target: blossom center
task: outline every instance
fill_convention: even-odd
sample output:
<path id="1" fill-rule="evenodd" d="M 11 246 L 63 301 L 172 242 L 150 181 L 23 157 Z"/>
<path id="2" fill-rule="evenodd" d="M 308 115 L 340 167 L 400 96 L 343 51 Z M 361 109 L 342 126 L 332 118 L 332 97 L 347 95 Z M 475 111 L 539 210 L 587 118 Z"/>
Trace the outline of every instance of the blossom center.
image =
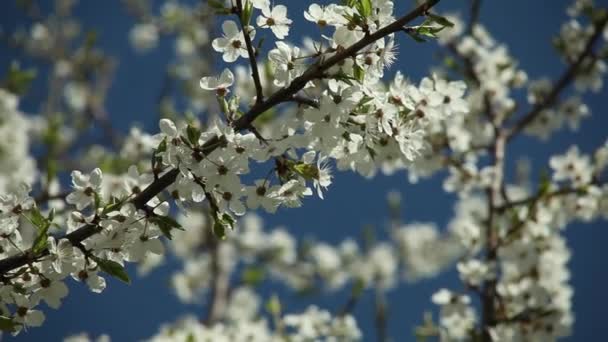
<path id="1" fill-rule="evenodd" d="M 232 199 L 233 195 L 232 196 L 231 192 L 224 192 L 222 196 L 222 198 L 226 201 L 230 201 Z"/>
<path id="2" fill-rule="evenodd" d="M 22 317 L 23 317 L 27 314 L 28 310 L 28 308 L 26 307 L 19 307 L 17 310 L 17 314 Z"/>

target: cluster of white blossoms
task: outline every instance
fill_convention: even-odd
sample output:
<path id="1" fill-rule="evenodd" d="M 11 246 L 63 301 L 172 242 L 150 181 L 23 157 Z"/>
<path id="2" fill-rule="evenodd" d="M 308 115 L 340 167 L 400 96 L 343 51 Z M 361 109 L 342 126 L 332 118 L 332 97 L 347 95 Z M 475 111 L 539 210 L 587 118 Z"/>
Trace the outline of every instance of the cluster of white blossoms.
<path id="1" fill-rule="evenodd" d="M 582 153 L 575 145 L 563 154 L 550 157 L 551 178 L 542 181 L 537 189 L 531 188 L 529 180 L 518 180 L 517 184 L 505 183 L 497 201 L 489 199 L 494 180 L 502 167 L 481 161 L 488 148 L 475 149 L 475 146 L 488 146 L 491 152 L 498 137 L 496 127 L 514 113 L 517 101 L 510 90 L 526 85 L 526 75 L 508 54 L 505 47 L 497 44 L 479 24 L 473 27 L 470 34 L 460 36 L 458 32 L 461 25 L 456 18 L 449 18 L 456 23 L 456 29 L 439 38 L 461 63 L 472 86 L 466 99 L 471 111 L 464 121 L 448 121 L 452 125 L 443 131 L 447 147 L 454 153 L 449 157 L 427 156 L 427 170 L 422 169 L 418 174 L 426 176 L 445 165 L 449 165 L 450 175 L 444 182 L 444 190 L 459 194 L 455 218 L 449 223 L 449 231 L 459 242 L 464 253 L 457 265 L 459 276 L 471 294 L 443 289 L 433 296 L 432 301 L 440 307 L 439 334 L 444 341 L 463 340 L 486 334 L 492 341 L 552 341 L 569 335 L 574 321 L 572 306 L 573 289 L 570 285 L 570 272 L 567 267 L 571 254 L 561 231 L 570 223 L 577 220 L 589 221 L 600 218 L 606 219 L 606 201 L 608 194 L 605 178 L 608 145 L 604 144 L 591 154 Z M 562 100 L 551 93 L 564 86 L 547 80 L 529 82 L 528 101 L 533 108 L 531 120 L 523 126 L 525 132 L 546 140 L 566 123 L 573 130 L 578 129 L 580 120 L 591 114 L 578 93 Z M 576 18 L 565 26 L 555 43 L 569 64 L 573 64 L 584 52 L 592 36 L 597 34 L 597 18 L 592 18 L 587 27 L 582 29 Z M 603 62 L 592 54 L 581 60 L 580 73 L 572 70 L 579 91 L 590 89 L 598 91 L 601 86 Z M 569 14 L 577 16 L 594 8 L 590 1 L 576 1 Z M 492 310 L 490 321 L 480 321 L 488 318 L 487 310 L 478 315 L 476 308 Z M 420 238 L 433 235 L 432 230 L 421 228 Z M 481 308 L 472 300 L 472 296 L 479 296 Z M 489 114 L 493 120 L 483 120 L 483 115 Z M 439 147 L 443 145 L 443 139 L 437 138 Z"/>
<path id="2" fill-rule="evenodd" d="M 130 194 L 146 187 L 152 178 L 139 174 L 134 166 L 122 177 L 119 183 L 103 182 L 102 174 L 99 168 L 87 175 L 75 170 L 72 174 L 73 191 L 67 196 L 66 201 L 78 210 L 67 213 L 66 225 L 67 235 L 63 238 L 51 236 L 52 226 L 57 226 L 54 209 L 44 216 L 29 195 L 30 188 L 24 184 L 18 192 L 0 196 L 0 221 L 2 225 L 2 237 L 0 244 L 2 260 L 21 255 L 23 250 L 31 248 L 32 253 L 47 252 L 33 263 L 12 273 L 2 284 L 2 314 L 6 317 L 13 314 L 14 329 L 18 330 L 25 326 L 40 326 L 44 319 L 43 313 L 35 308 L 42 300 L 51 308 L 58 308 L 68 292 L 64 279 L 71 276 L 74 280 L 84 282 L 94 292 L 102 292 L 106 286 L 106 281 L 100 273 L 102 271 L 128 282 L 129 278 L 122 265 L 127 261 L 132 262 L 141 261 L 147 253 L 162 254 L 165 248 L 158 238 L 179 225 L 167 216 L 168 202 L 150 201 L 148 211 L 138 210 L 131 204 L 123 204 L 115 196 Z M 90 234 L 90 238 L 76 242 L 75 238 L 79 233 Z M 128 199 L 130 195 L 122 198 Z"/>
<path id="3" fill-rule="evenodd" d="M 279 282 L 299 292 L 314 291 L 318 289 L 334 292 L 349 285 L 353 286 L 353 297 L 358 298 L 366 288 L 376 288 L 384 291 L 395 289 L 400 279 L 410 282 L 425 277 L 431 277 L 445 269 L 464 253 L 456 237 L 443 237 L 433 225 L 420 223 L 398 226 L 393 229 L 393 239 L 386 241 L 378 241 L 364 248 L 356 240 L 349 238 L 336 245 L 315 241 L 299 241 L 284 228 L 280 227 L 269 231 L 264 231 L 262 219 L 253 213 L 245 215 L 216 251 L 209 248 L 214 238 L 210 233 L 211 220 L 209 215 L 193 212 L 187 216 L 181 215 L 177 219 L 185 230 L 175 231 L 169 245 L 172 253 L 183 261 L 183 268 L 172 275 L 171 285 L 179 299 L 186 303 L 200 303 L 208 295 L 213 293 L 216 280 L 213 276 L 218 269 L 228 278 L 241 280 L 236 287 L 230 289 L 233 294 L 218 323 L 206 326 L 193 318 L 186 318 L 163 328 L 152 340 L 177 339 L 181 336 L 208 334 L 216 339 L 238 340 L 247 337 L 257 340 L 272 340 L 281 336 L 296 341 L 307 341 L 331 336 L 344 341 L 358 340 L 362 337 L 353 319 L 349 314 L 333 316 L 327 311 L 312 307 L 301 315 L 285 315 L 277 325 L 295 329 L 291 335 L 271 330 L 264 316 L 259 313 L 259 305 L 262 300 L 254 291 L 255 287 L 267 279 L 275 283 Z M 155 257 L 139 265 L 146 273 L 163 262 Z M 214 253 L 220 254 L 219 265 L 214 265 Z M 436 252 L 443 249 L 439 256 L 431 255 L 432 248 Z M 426 263 L 419 258 L 429 257 Z"/>
<path id="4" fill-rule="evenodd" d="M 400 279 L 411 281 L 433 276 L 444 270 L 463 254 L 457 239 L 442 237 L 434 226 L 420 223 L 399 226 L 393 230 L 393 238 L 387 241 L 379 241 L 365 248 L 354 239 L 349 238 L 336 245 L 315 241 L 299 241 L 283 227 L 264 232 L 262 220 L 254 214 L 246 214 L 228 237 L 218 248 L 217 253 L 221 255 L 219 267 L 225 274 L 238 274 L 237 278 L 245 279 L 253 285 L 267 278 L 271 279 L 299 292 L 311 291 L 319 287 L 333 292 L 355 283 L 362 290 L 367 288 L 394 289 Z M 210 218 L 202 214 L 191 213 L 187 216 L 179 216 L 178 221 L 185 230 L 175 232 L 169 245 L 174 254 L 183 261 L 183 268 L 172 275 L 171 283 L 177 297 L 185 303 L 201 302 L 214 286 L 213 269 L 218 266 L 213 263 L 213 251 L 201 246 L 209 246 L 214 238 L 209 232 L 212 228 Z M 146 274 L 163 261 L 154 256 L 139 266 Z M 443 248 L 442 254 L 430 256 L 432 248 Z M 432 232 L 429 237 L 419 231 L 428 227 Z M 433 258 L 423 262 L 420 258 Z"/>
<path id="5" fill-rule="evenodd" d="M 170 203 L 155 197 L 163 188 L 147 195 L 159 180 L 172 178 L 163 186 L 182 210 L 206 200 L 212 223 L 209 230 L 222 239 L 235 227 L 233 215 L 242 216 L 248 208 L 275 212 L 279 206 L 294 207 L 302 205 L 302 197 L 311 195 L 313 187 L 321 198 L 331 182 L 330 163 L 371 177 L 382 164 L 394 169 L 413 163 L 425 147 L 426 130 L 450 116 L 465 114 L 464 83 L 425 78 L 418 87 L 405 81 L 400 74 L 390 86 L 381 82 L 385 67 L 394 60 L 394 36 L 386 34 L 373 39 L 318 74 L 304 76 L 393 21 L 391 1 L 382 1 L 356 5 L 311 6 L 304 16 L 329 34 L 308 48 L 297 48 L 280 40 L 267 56 L 276 91 L 302 83 L 298 89 L 281 101 L 298 102 L 258 132 L 250 123 L 235 125 L 235 121 L 247 119 L 240 113 L 241 103 L 238 95 L 228 95 L 234 79 L 229 69 L 218 78 L 202 77 L 200 85 L 218 99 L 226 121 L 216 120 L 210 125 L 160 120 L 161 133 L 153 137 L 134 129 L 124 143 L 121 154 L 124 158 L 152 156 L 152 171 L 140 162 L 121 174 L 103 174 L 99 167 L 88 173 L 72 171 L 72 190 L 60 204 L 49 200 L 42 208 L 30 197 L 31 185 L 21 185 L 1 197 L 2 232 L 0 265 L 3 270 L 2 315 L 6 329 L 17 332 L 24 327 L 41 325 L 45 316 L 37 307 L 42 301 L 56 309 L 68 292 L 64 279 L 70 277 L 87 284 L 93 292 L 102 292 L 106 285 L 104 273 L 129 282 L 124 263 L 154 260 L 164 249 L 160 236 L 172 237 L 172 232 L 182 226 L 168 216 Z M 254 31 L 247 23 L 253 11 L 260 11 L 257 23 L 261 29 L 268 28 L 279 40 L 287 37 L 291 20 L 286 18 L 286 7 L 261 1 L 232 4 L 231 13 L 236 12 L 240 26 L 233 20 L 223 22 L 223 35 L 210 43 L 230 63 L 241 57 L 256 59 L 251 53 Z M 146 9 L 130 3 L 135 15 L 145 21 L 131 32 L 132 43 L 141 50 L 155 46 L 159 32 L 179 33 L 195 46 L 189 50 L 182 41 L 177 48 L 180 56 L 194 56 L 194 50 L 207 42 L 202 29 L 182 30 L 195 16 L 176 3 L 164 5 L 160 19 L 149 16 Z M 104 110 L 92 101 L 93 86 L 81 81 L 72 81 L 79 66 L 51 58 L 57 70 L 55 81 L 65 84 L 65 107 L 74 114 L 85 112 L 100 120 Z M 383 288 L 392 288 L 398 263 L 392 246 L 380 245 L 357 258 L 356 277 L 369 284 L 376 282 Z M 332 248 L 320 246 L 311 252 L 309 263 L 313 271 L 283 275 L 292 286 L 303 288 L 315 272 L 336 278 L 329 281 L 332 287 L 343 285 L 352 275 L 340 277 L 331 273 Z M 268 175 L 245 186 L 241 177 L 250 173 L 250 162 L 264 163 L 270 160 L 275 163 Z M 220 258 L 192 261 L 191 271 L 201 265 L 214 265 L 221 259 L 220 268 L 230 268 L 230 243 L 217 247 Z M 40 23 L 35 36 L 48 42 L 59 35 Z M 284 268 L 296 263 L 295 252 L 282 256 L 276 265 Z M 270 242 L 295 245 L 291 236 L 278 232 Z M 16 113 L 16 100 L 6 94 L 6 112 Z M 60 197 L 60 187 L 46 188 L 43 198 Z M 357 245 L 346 242 L 343 247 L 345 253 L 357 254 Z M 86 47 L 79 54 L 93 53 L 103 61 L 103 54 Z M 56 10 L 68 16 L 72 6 L 60 6 Z M 27 156 L 27 142 L 16 142 Z M 26 139 L 22 131 L 15 128 L 13 135 Z M 265 94 L 256 83 L 255 96 Z M 294 318 L 289 320 L 294 327 L 303 324 Z M 266 253 L 279 248 L 270 244 Z M 33 179 L 20 179 L 33 186 Z M 188 291 L 177 291 L 186 299 Z M 263 103 L 264 99 L 256 97 L 256 104 Z"/>
<path id="6" fill-rule="evenodd" d="M 361 333 L 351 315 L 339 316 L 333 316 L 327 311 L 312 306 L 300 314 L 286 314 L 273 323 L 280 326 L 283 331 L 276 331 L 271 328 L 269 322 L 263 319 L 242 318 L 224 323 L 220 323 L 210 326 L 203 324 L 195 317 L 190 316 L 184 317 L 173 323 L 163 325 L 157 335 L 147 340 L 153 342 L 191 340 L 232 341 L 253 341 L 266 342 L 287 340 L 296 342 L 313 341 L 356 341 L 361 340 Z M 236 310 L 243 310 L 241 306 Z"/>
<path id="7" fill-rule="evenodd" d="M 138 22 L 128 36 L 135 48 L 142 52 L 156 47 L 162 34 L 176 36 L 175 59 L 167 72 L 167 83 L 159 97 L 160 133 L 152 135 L 133 127 L 124 139 L 114 139 L 103 107 L 108 75 L 114 64 L 89 38 L 72 53 L 57 41 L 75 41 L 79 30 L 67 21 L 53 27 L 51 19 L 34 23 L 30 31 L 13 37 L 30 53 L 51 62 L 53 90 L 43 128 L 17 110 L 18 97 L 0 88 L 0 261 L 0 328 L 14 333 L 44 323 L 43 305 L 57 309 L 68 294 L 66 279 L 71 278 L 98 293 L 106 289 L 106 275 L 130 282 L 125 263 L 136 262 L 142 275 L 161 264 L 167 249 L 182 261 L 183 267 L 170 277 L 177 298 L 186 303 L 204 302 L 210 310 L 204 319 L 188 317 L 163 327 L 151 341 L 204 339 L 270 341 L 361 340 L 363 336 L 350 312 L 363 291 L 373 289 L 378 299 L 401 283 L 431 278 L 454 264 L 465 288 L 438 290 L 430 300 L 440 308 L 436 335 L 442 340 L 551 341 L 568 335 L 574 320 L 568 261 L 571 254 L 561 232 L 573 220 L 608 219 L 608 186 L 603 178 L 608 164 L 608 142 L 589 155 L 575 146 L 549 159 L 550 176 L 533 189 L 529 181 L 506 181 L 505 149 L 510 139 L 521 132 L 547 139 L 566 123 L 573 131 L 590 112 L 579 93 L 561 100 L 560 92 L 573 80 L 579 91 L 600 90 L 606 66 L 592 48 L 608 22 L 589 0 L 575 2 L 568 12 L 572 18 L 554 42 L 570 70 L 555 82 L 542 79 L 530 82 L 503 44 L 498 44 L 479 23 L 467 29 L 456 19 L 449 20 L 431 12 L 432 0 L 403 17 L 395 17 L 390 0 L 350 0 L 324 6 L 312 3 L 303 14 L 306 24 L 322 33 L 316 40 L 307 37 L 299 47 L 288 40 L 292 23 L 286 6 L 266 0 L 209 1 L 209 7 L 191 7 L 172 0 L 161 6 L 158 17 L 146 2 L 132 0 L 125 2 Z M 444 230 L 431 223 L 393 224 L 386 240 L 360 241 L 349 236 L 336 245 L 317 241 L 299 241 L 283 227 L 265 231 L 255 209 L 274 214 L 280 208 L 300 207 L 315 192 L 322 200 L 333 179 L 333 166 L 368 177 L 406 169 L 411 182 L 447 169 L 443 190 L 457 195 L 454 215 Z M 398 71 L 389 81 L 384 73 L 396 58 L 396 34 L 407 34 L 417 39 L 436 36 L 451 58 L 445 67 L 415 84 Z M 334 312 L 314 306 L 299 314 L 285 314 L 277 297 L 268 298 L 266 312 L 260 309 L 263 298 L 254 291 L 266 279 L 298 291 L 354 289 L 343 310 Z M 78 139 L 77 125 L 100 122 L 116 149 L 91 147 L 79 161 L 63 160 Z M 49 147 L 38 166 L 31 154 L 29 133 L 35 129 Z M 81 171 L 71 171 L 71 187 L 62 188 L 54 161 L 74 162 Z M 200 52 L 218 53 L 228 65 L 219 73 L 212 72 L 208 57 Z M 523 105 L 515 94 L 525 86 L 530 113 L 518 120 L 513 116 Z M 215 15 L 221 19 L 219 36 L 210 38 L 206 20 Z M 56 15 L 68 18 L 73 2 L 57 1 Z M 182 86 L 186 101 L 170 93 L 175 81 Z M 416 17 L 426 18 L 421 25 L 407 26 Z M 45 171 L 46 179 L 37 181 L 38 169 Z M 206 121 L 192 114 L 209 112 Z M 78 75 L 90 73 L 96 75 L 87 81 Z M 187 115 L 176 114 L 186 102 Z M 89 340 L 84 334 L 71 339 Z M 454 80 L 454 73 L 468 82 Z M 69 118 L 80 119 L 72 127 Z"/>
<path id="8" fill-rule="evenodd" d="M 215 108 L 213 96 L 205 92 L 201 92 L 198 83 L 200 75 L 209 73 L 211 69 L 211 56 L 199 52 L 209 50 L 211 42 L 209 35 L 210 23 L 213 13 L 202 11 L 203 6 L 175 1 L 166 1 L 160 6 L 159 13 L 155 13 L 154 5 L 146 1 L 129 0 L 125 2 L 131 14 L 138 20 L 129 33 L 129 38 L 134 48 L 141 53 L 148 52 L 157 47 L 162 36 L 171 37 L 174 42 L 174 57 L 166 70 L 161 92 L 158 99 L 159 110 L 163 116 L 173 116 L 184 104 L 176 99 L 174 88 L 179 85 L 187 100 L 186 109 L 195 112 L 199 112 Z"/>
<path id="9" fill-rule="evenodd" d="M 19 184 L 24 183 L 33 184 L 37 176 L 35 162 L 29 153 L 31 132 L 33 128 L 33 122 L 18 110 L 18 97 L 3 89 L 0 89 L 0 137 L 0 168 L 0 193 L 8 193 L 19 190 Z"/>

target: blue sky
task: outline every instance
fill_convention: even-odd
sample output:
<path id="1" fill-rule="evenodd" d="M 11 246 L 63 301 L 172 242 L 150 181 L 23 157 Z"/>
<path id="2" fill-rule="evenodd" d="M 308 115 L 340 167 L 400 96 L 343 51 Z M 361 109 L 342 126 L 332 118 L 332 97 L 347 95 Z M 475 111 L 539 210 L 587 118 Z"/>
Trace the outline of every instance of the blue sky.
<path id="1" fill-rule="evenodd" d="M 264 216 L 268 226 L 284 225 L 298 237 L 313 236 L 321 241 L 338 242 L 347 236 L 359 234 L 364 226 L 371 225 L 381 232 L 386 225 L 387 209 L 384 201 L 389 190 L 401 191 L 403 199 L 403 216 L 406 222 L 419 221 L 433 221 L 442 226 L 448 221 L 453 211 L 454 197 L 441 191 L 442 177 L 437 177 L 414 185 L 408 184 L 406 174 L 402 172 L 390 177 L 379 176 L 370 181 L 351 173 L 338 174 L 325 199 L 309 199 L 301 209 L 282 210 L 275 216 Z M 135 278 L 130 286 L 108 278 L 108 289 L 100 295 L 89 292 L 85 287 L 72 283 L 70 295 L 59 310 L 47 310 L 47 321 L 43 326 L 18 336 L 17 341 L 56 341 L 69 334 L 86 331 L 94 335 L 107 332 L 116 342 L 140 339 L 154 334 L 160 323 L 171 321 L 185 313 L 203 314 L 203 306 L 183 306 L 170 291 L 168 282 L 173 264 L 169 264 L 145 278 Z M 107 107 L 115 126 L 126 132 L 131 122 L 139 122 L 152 131 L 157 128 L 155 100 L 162 86 L 164 65 L 170 60 L 171 42 L 164 40 L 156 51 L 145 55 L 135 54 L 130 47 L 127 34 L 132 22 L 118 1 L 82 1 L 75 12 L 85 27 L 94 27 L 100 31 L 100 44 L 107 52 L 120 60 L 113 87 L 109 93 Z M 532 79 L 545 75 L 555 80 L 564 67 L 553 51 L 550 40 L 566 19 L 565 8 L 569 2 L 564 0 L 546 1 L 513 0 L 509 1 L 483 1 L 481 21 L 498 41 L 504 42 Z M 576 319 L 572 341 L 592 341 L 596 331 L 603 329 L 603 304 L 608 304 L 606 289 L 608 270 L 603 253 L 608 242 L 608 230 L 604 221 L 590 224 L 574 224 L 565 232 L 574 255 L 570 263 L 575 291 L 574 304 Z M 507 162 L 512 171 L 514 161 L 522 155 L 530 158 L 537 172 L 546 165 L 550 154 L 565 151 L 571 144 L 577 144 L 587 152 L 604 142 L 608 136 L 608 118 L 603 111 L 607 92 L 585 97 L 594 116 L 582 123 L 579 133 L 559 133 L 551 143 L 543 143 L 533 139 L 517 138 L 510 147 Z M 389 331 L 396 341 L 411 340 L 412 327 L 421 322 L 423 312 L 433 308 L 429 297 L 440 287 L 461 288 L 455 272 L 451 271 L 437 278 L 403 286 L 389 293 Z M 439 61 L 435 56 L 439 48 L 436 43 L 417 44 L 404 36 L 399 38 L 400 58 L 390 72 L 400 70 L 415 81 L 427 75 L 431 66 Z M 287 294 L 282 299 L 288 310 L 301 310 L 310 300 L 328 308 L 334 308 L 347 300 L 347 293 L 309 298 L 300 298 Z M 373 340 L 373 292 L 365 294 L 355 313 L 365 333 Z M 290 17 L 296 22 L 291 37 L 300 37 L 310 28 L 300 15 L 310 1 L 276 1 L 288 5 Z M 0 14 L 1 26 L 8 30 L 25 23 L 24 16 L 12 6 L 5 4 Z M 45 78 L 40 76 L 24 103 L 26 111 L 36 111 L 44 93 Z M 29 66 L 32 61 L 0 45 L 0 64 L 2 72 L 13 58 L 20 58 Z M 441 10 L 467 12 L 469 0 L 446 1 L 438 5 Z M 404 11 L 406 1 L 398 1 L 398 11 Z M 270 294 L 277 287 L 265 287 L 262 292 Z"/>

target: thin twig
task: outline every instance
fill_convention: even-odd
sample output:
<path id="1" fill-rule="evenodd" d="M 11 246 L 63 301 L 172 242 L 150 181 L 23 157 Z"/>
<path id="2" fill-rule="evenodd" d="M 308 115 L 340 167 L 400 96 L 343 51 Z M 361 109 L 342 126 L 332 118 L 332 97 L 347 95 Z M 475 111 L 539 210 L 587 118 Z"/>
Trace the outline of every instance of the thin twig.
<path id="1" fill-rule="evenodd" d="M 381 292 L 381 290 L 377 290 L 377 291 L 374 303 L 375 303 L 375 318 L 376 336 L 378 342 L 383 342 L 387 341 L 387 305 L 384 296 Z"/>
<path id="2" fill-rule="evenodd" d="M 471 35 L 473 30 L 479 19 L 480 10 L 481 6 L 481 0 L 471 0 L 470 13 L 470 15 L 466 30 L 466 35 Z"/>
<path id="3" fill-rule="evenodd" d="M 529 112 L 517 122 L 515 124 L 507 133 L 507 140 L 510 140 L 534 121 L 536 117 L 542 113 L 546 109 L 553 105 L 557 100 L 561 92 L 574 80 L 579 69 L 587 57 L 591 56 L 594 44 L 600 39 L 608 21 L 608 15 L 607 15 L 596 23 L 593 33 L 587 42 L 582 53 L 579 56 L 565 71 L 555 84 L 554 86 L 547 96 L 540 102 L 534 105 L 530 112 Z"/>
<path id="4" fill-rule="evenodd" d="M 243 21 L 243 7 L 242 0 L 236 0 L 237 7 L 236 8 L 239 19 L 243 33 L 244 38 L 249 57 L 249 60 L 252 71 L 252 76 L 254 83 L 256 91 L 256 104 L 262 102 L 264 98 L 263 89 L 260 78 L 260 75 L 257 63 L 257 55 L 254 50 L 249 31 L 248 24 Z"/>

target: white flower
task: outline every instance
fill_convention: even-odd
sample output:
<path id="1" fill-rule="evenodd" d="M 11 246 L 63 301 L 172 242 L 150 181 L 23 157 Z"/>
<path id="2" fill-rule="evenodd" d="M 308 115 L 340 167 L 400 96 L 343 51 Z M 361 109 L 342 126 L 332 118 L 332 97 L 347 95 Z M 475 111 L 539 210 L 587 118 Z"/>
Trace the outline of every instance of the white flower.
<path id="1" fill-rule="evenodd" d="M 467 284 L 474 286 L 479 286 L 484 281 L 492 278 L 495 276 L 493 268 L 486 263 L 482 262 L 477 259 L 472 259 L 465 262 L 459 262 L 457 266 L 461 279 Z"/>
<path id="2" fill-rule="evenodd" d="M 308 196 L 312 195 L 311 189 L 307 187 L 303 179 L 292 179 L 281 186 L 274 197 L 280 201 L 280 203 L 288 207 L 300 207 L 302 204 L 301 198 L 304 196 Z"/>
<path id="3" fill-rule="evenodd" d="M 441 289 L 432 296 L 432 301 L 441 307 L 440 316 L 440 325 L 446 329 L 447 334 L 451 339 L 449 340 L 463 340 L 470 336 L 470 332 L 474 327 L 476 319 L 473 309 L 469 306 L 470 302 L 469 296 L 456 294 L 446 289 Z"/>
<path id="4" fill-rule="evenodd" d="M 90 95 L 89 90 L 85 84 L 81 82 L 70 82 L 65 85 L 63 94 L 67 105 L 74 111 L 79 113 L 84 112 L 87 107 L 88 101 Z"/>
<path id="5" fill-rule="evenodd" d="M 137 51 L 143 52 L 149 50 L 153 48 L 157 45 L 159 36 L 157 27 L 153 24 L 149 23 L 145 23 L 136 25 L 132 28 L 129 34 L 129 38 L 131 42 L 131 44 L 135 47 Z"/>
<path id="6" fill-rule="evenodd" d="M 38 289 L 34 290 L 35 291 L 34 295 L 36 299 L 43 300 L 52 308 L 57 309 L 61 306 L 61 300 L 68 295 L 68 287 L 62 281 L 54 279 L 48 278 L 41 278 L 39 284 L 37 285 Z"/>
<path id="7" fill-rule="evenodd" d="M 90 338 L 88 334 L 83 332 L 75 335 L 71 335 L 65 338 L 64 338 L 63 342 L 109 342 L 111 341 L 109 336 L 105 334 L 100 335 L 95 339 Z"/>
<path id="8" fill-rule="evenodd" d="M 72 273 L 72 278 L 78 281 L 82 281 L 86 283 L 92 292 L 96 293 L 100 293 L 104 290 L 106 286 L 106 281 L 104 277 L 99 276 L 99 269 L 82 269 L 76 273 Z"/>
<path id="9" fill-rule="evenodd" d="M 271 29 L 275 36 L 279 39 L 284 39 L 288 34 L 289 26 L 293 21 L 287 18 L 287 8 L 282 5 L 277 5 L 271 9 L 267 7 L 262 9 L 262 15 L 258 16 L 256 22 L 259 27 L 267 27 Z"/>
<path id="10" fill-rule="evenodd" d="M 435 83 L 435 88 L 439 95 L 443 96 L 443 105 L 441 106 L 446 116 L 449 116 L 453 114 L 463 114 L 469 111 L 467 102 L 463 98 L 466 88 L 466 84 L 461 81 L 455 81 L 449 82 L 434 75 L 433 76 Z"/>
<path id="11" fill-rule="evenodd" d="M 269 187 L 264 180 L 257 180 L 253 183 L 256 185 L 246 187 L 246 198 L 247 196 L 246 204 L 250 209 L 254 210 L 261 206 L 269 213 L 273 213 L 277 210 L 279 202 L 273 195 L 279 188 L 277 185 Z"/>
<path id="12" fill-rule="evenodd" d="M 231 20 L 227 20 L 222 24 L 223 36 L 212 41 L 212 47 L 217 51 L 223 53 L 223 60 L 230 63 L 235 61 L 240 57 L 249 58 L 244 38 L 244 35 L 235 22 Z M 248 28 L 250 37 L 253 39 L 255 35 L 255 30 Z"/>
<path id="13" fill-rule="evenodd" d="M 583 185 L 588 184 L 591 180 L 593 170 L 590 163 L 589 157 L 585 155 L 581 155 L 577 146 L 574 146 L 569 149 L 565 155 L 559 156 L 554 156 L 551 158 L 549 163 L 552 169 L 554 169 L 553 180 L 558 181 L 571 181 L 575 185 Z"/>
<path id="14" fill-rule="evenodd" d="M 102 177 L 102 173 L 100 169 L 96 167 L 88 176 L 77 170 L 71 173 L 74 191 L 67 196 L 66 200 L 67 202 L 76 206 L 77 210 L 81 210 L 87 207 L 91 204 L 95 202 L 95 198 L 101 188 Z"/>
<path id="15" fill-rule="evenodd" d="M 230 301 L 226 310 L 226 316 L 233 321 L 246 321 L 254 319 L 257 315 L 260 305 L 260 298 L 249 286 L 242 286 L 234 289 L 230 297 Z"/>
<path id="16" fill-rule="evenodd" d="M 308 10 L 304 12 L 304 16 L 306 20 L 316 23 L 320 27 L 322 28 L 328 25 L 335 25 L 339 22 L 342 23 L 346 21 L 344 18 L 340 18 L 335 12 L 334 9 L 337 7 L 333 6 L 322 7 L 315 3 L 314 3 L 309 6 Z"/>
<path id="17" fill-rule="evenodd" d="M 38 301 L 19 294 L 14 293 L 13 297 L 16 305 L 17 306 L 16 313 L 14 320 L 17 323 L 22 323 L 25 327 L 29 326 L 36 327 L 41 326 L 45 319 L 45 315 L 41 311 L 32 309 L 38 304 Z"/>
<path id="18" fill-rule="evenodd" d="M 241 216 L 245 214 L 246 208 L 241 199 L 244 194 L 244 190 L 241 186 L 239 189 L 233 190 L 225 189 L 221 187 L 215 187 L 214 192 L 217 202 L 220 211 L 225 212 L 229 209 L 237 216 Z"/>
<path id="19" fill-rule="evenodd" d="M 169 119 L 162 119 L 159 121 L 159 125 L 161 132 L 170 138 L 174 138 L 178 136 L 178 131 L 176 126 L 174 122 Z"/>
<path id="20" fill-rule="evenodd" d="M 576 131 L 579 127 L 581 119 L 582 119 L 591 115 L 588 106 L 583 103 L 580 97 L 572 97 L 567 100 L 563 102 L 559 106 L 559 111 L 565 118 L 571 130 Z"/>
<path id="21" fill-rule="evenodd" d="M 225 96 L 228 92 L 228 87 L 232 86 L 234 82 L 234 76 L 230 69 L 225 68 L 219 77 L 202 77 L 199 83 L 201 88 L 207 90 L 216 90 L 218 96 Z"/>
<path id="22" fill-rule="evenodd" d="M 31 190 L 29 185 L 22 183 L 15 192 L 4 195 L 0 194 L 0 234 L 7 235 L 11 235 L 18 228 L 20 215 L 25 211 L 30 210 L 35 204 L 33 199 L 28 195 Z"/>
<path id="23" fill-rule="evenodd" d="M 402 125 L 397 128 L 397 133 L 394 137 L 398 143 L 400 149 L 404 156 L 408 161 L 412 161 L 422 154 L 421 153 L 424 146 L 424 141 L 425 133 L 423 130 L 416 127 L 412 125 Z"/>
<path id="24" fill-rule="evenodd" d="M 279 87 L 286 86 L 296 77 L 300 75 L 306 68 L 306 64 L 301 61 L 302 60 L 297 58 L 300 56 L 300 51 L 298 47 L 291 47 L 284 42 L 278 41 L 276 44 L 277 48 L 273 49 L 269 52 L 268 57 L 274 68 L 274 84 Z"/>
<path id="25" fill-rule="evenodd" d="M 312 166 L 312 170 L 310 175 L 307 175 L 312 178 L 314 186 L 317 191 L 319 197 L 323 199 L 322 189 L 326 189 L 331 183 L 332 176 L 331 175 L 331 168 L 329 165 L 329 160 L 327 156 L 321 156 L 320 154 L 317 160 L 316 166 L 314 166 L 314 159 L 316 155 L 316 151 L 307 151 L 302 157 L 302 161 L 304 164 Z"/>
<path id="26" fill-rule="evenodd" d="M 249 0 L 254 8 L 260 9 L 261 10 L 269 8 L 270 4 L 270 0 Z"/>
<path id="27" fill-rule="evenodd" d="M 284 325 L 295 328 L 298 336 L 304 340 L 315 340 L 325 335 L 329 332 L 329 324 L 331 321 L 331 314 L 325 310 L 321 310 L 315 306 L 311 306 L 302 314 L 298 315 L 294 314 L 286 315 L 283 319 Z"/>
<path id="28" fill-rule="evenodd" d="M 160 255 L 164 254 L 164 246 L 161 241 L 156 237 L 151 237 L 144 234 L 139 235 L 134 237 L 131 244 L 128 248 L 129 254 L 128 260 L 130 261 L 137 262 L 143 260 L 147 253 L 151 253 L 153 254 Z"/>
<path id="29" fill-rule="evenodd" d="M 402 261 L 405 265 L 405 279 L 408 281 L 413 281 L 434 276 L 447 266 L 451 264 L 453 260 L 461 255 L 457 240 L 453 239 L 442 238 L 436 226 L 432 224 L 422 223 L 412 223 L 394 230 L 392 234 L 400 253 Z"/>
<path id="30" fill-rule="evenodd" d="M 77 259 L 76 253 L 74 252 L 74 248 L 69 240 L 65 239 L 60 239 L 58 243 L 56 241 L 54 237 L 48 237 L 48 247 L 52 260 L 51 264 L 55 272 L 61 275 L 65 275 L 71 273 L 74 269 L 74 264 Z"/>

